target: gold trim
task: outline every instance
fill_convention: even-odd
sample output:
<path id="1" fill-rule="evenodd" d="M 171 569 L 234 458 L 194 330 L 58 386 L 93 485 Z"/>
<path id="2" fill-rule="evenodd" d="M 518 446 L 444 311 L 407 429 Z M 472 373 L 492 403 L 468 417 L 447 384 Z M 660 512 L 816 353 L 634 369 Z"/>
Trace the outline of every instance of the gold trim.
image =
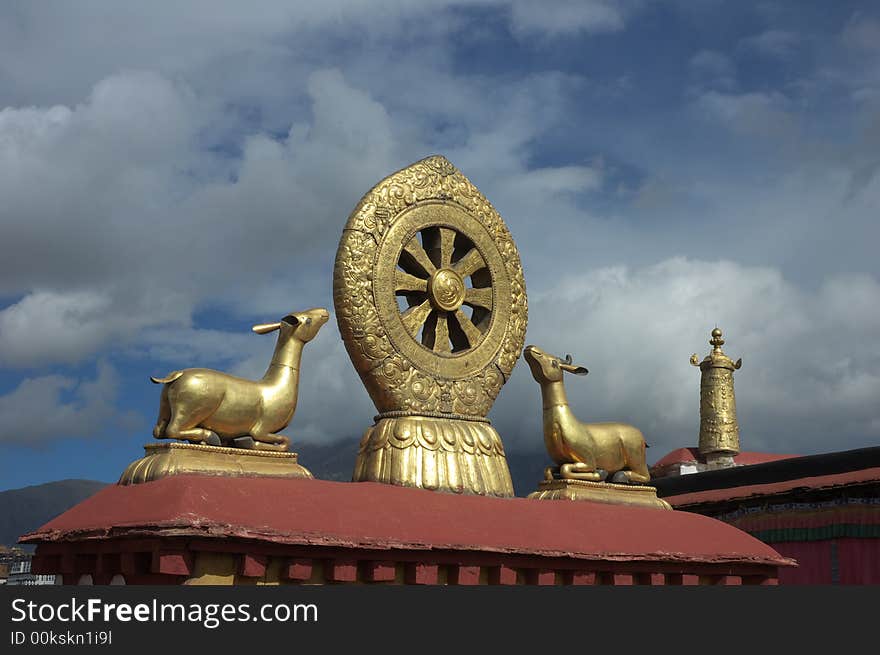
<path id="1" fill-rule="evenodd" d="M 171 442 L 159 444 L 148 444 L 144 446 L 145 456 L 129 464 L 118 481 L 118 485 L 128 485 L 148 482 L 175 475 L 204 475 L 238 477 L 313 478 L 312 473 L 299 464 L 297 453 L 254 450 Z"/>
<path id="2" fill-rule="evenodd" d="M 415 412 L 400 410 L 402 411 L 390 411 L 374 416 L 374 423 L 385 418 L 395 418 L 415 416 L 442 419 L 479 422 L 488 424 L 492 423 L 489 419 L 481 417 L 470 416 L 458 414 L 453 414 L 434 412 Z"/>

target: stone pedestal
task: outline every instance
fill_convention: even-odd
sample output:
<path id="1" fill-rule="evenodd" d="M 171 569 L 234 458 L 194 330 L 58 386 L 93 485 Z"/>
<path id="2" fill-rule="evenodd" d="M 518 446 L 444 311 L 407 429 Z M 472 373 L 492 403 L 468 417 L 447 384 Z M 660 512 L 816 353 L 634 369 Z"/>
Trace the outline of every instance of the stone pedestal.
<path id="1" fill-rule="evenodd" d="M 175 442 L 148 444 L 144 446 L 145 456 L 129 464 L 120 478 L 118 484 L 125 485 L 144 483 L 175 475 L 202 475 L 240 477 L 313 478 L 312 473 L 298 463 L 298 454 L 289 452 L 265 451 L 201 445 Z"/>
<path id="2" fill-rule="evenodd" d="M 587 501 L 600 503 L 647 507 L 670 510 L 671 506 L 664 500 L 657 498 L 656 488 L 649 486 L 616 484 L 612 483 L 575 480 L 553 479 L 540 482 L 537 490 L 531 494 L 527 498 L 542 500 L 564 500 Z"/>

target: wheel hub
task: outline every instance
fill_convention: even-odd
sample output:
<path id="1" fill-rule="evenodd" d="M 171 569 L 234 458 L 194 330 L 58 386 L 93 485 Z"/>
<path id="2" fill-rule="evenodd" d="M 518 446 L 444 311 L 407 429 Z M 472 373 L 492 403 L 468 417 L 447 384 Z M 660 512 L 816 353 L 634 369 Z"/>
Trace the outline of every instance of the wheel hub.
<path id="1" fill-rule="evenodd" d="M 434 272 L 427 284 L 428 295 L 435 309 L 450 312 L 455 311 L 460 308 L 465 299 L 466 289 L 464 281 L 458 273 L 448 268 L 441 268 Z"/>

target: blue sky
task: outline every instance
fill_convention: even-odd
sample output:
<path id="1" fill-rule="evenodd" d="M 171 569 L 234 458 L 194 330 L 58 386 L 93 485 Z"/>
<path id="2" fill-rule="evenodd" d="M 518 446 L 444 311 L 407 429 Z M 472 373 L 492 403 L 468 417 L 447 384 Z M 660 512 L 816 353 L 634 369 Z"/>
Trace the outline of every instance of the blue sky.
<path id="1" fill-rule="evenodd" d="M 745 359 L 736 379 L 743 449 L 804 454 L 876 445 L 880 439 L 878 208 L 880 201 L 880 11 L 870 2 L 580 1 L 529 2 L 525 0 L 326 2 L 318 3 L 157 2 L 5 3 L 0 10 L 0 410 L 0 490 L 67 477 L 113 480 L 149 439 L 160 392 L 147 378 L 187 366 L 209 366 L 257 378 L 269 359 L 274 339 L 248 333 L 250 325 L 315 305 L 331 308 L 332 264 L 342 225 L 361 195 L 383 176 L 431 153 L 445 154 L 490 198 L 513 232 L 524 264 L 531 309 L 527 342 L 572 355 L 592 372 L 568 383 L 572 405 L 583 420 L 624 420 L 643 428 L 654 460 L 673 448 L 697 443 L 699 376 L 687 357 L 708 351 L 708 331 L 717 323 L 726 331 L 728 354 Z M 299 407 L 288 432 L 297 443 L 357 437 L 374 414 L 331 321 L 305 351 Z M 509 449 L 541 449 L 539 389 L 520 364 L 490 415 Z"/>

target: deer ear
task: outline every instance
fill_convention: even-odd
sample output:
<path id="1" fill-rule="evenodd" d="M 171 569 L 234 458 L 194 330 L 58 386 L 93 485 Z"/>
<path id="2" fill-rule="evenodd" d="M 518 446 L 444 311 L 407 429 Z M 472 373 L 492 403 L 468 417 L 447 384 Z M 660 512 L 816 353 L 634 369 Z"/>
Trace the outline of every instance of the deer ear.
<path id="1" fill-rule="evenodd" d="M 264 324 L 260 324 L 252 326 L 252 331 L 258 334 L 264 334 L 280 329 L 280 323 L 276 322 L 277 323 Z"/>
<path id="2" fill-rule="evenodd" d="M 576 366 L 569 363 L 563 363 L 559 366 L 565 371 L 572 373 L 576 375 L 583 376 L 588 374 L 588 370 L 584 367 L 580 366 Z"/>

